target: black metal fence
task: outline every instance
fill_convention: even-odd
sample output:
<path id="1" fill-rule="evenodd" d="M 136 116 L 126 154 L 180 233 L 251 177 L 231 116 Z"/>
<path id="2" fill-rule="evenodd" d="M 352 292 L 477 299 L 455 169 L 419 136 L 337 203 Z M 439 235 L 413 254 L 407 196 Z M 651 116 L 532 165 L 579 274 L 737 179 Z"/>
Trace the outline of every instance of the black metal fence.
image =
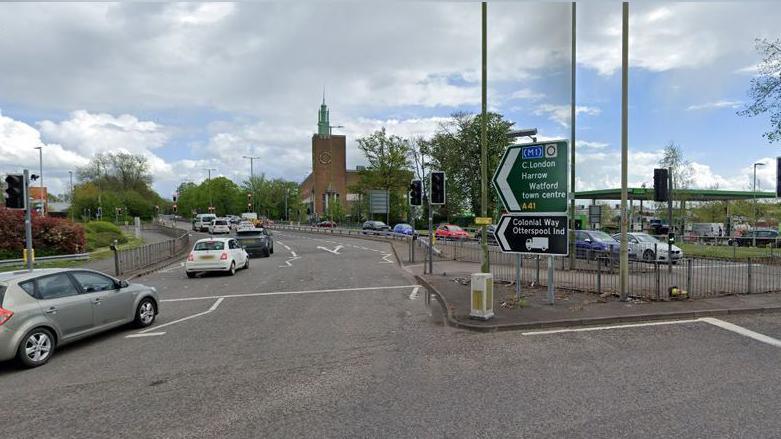
<path id="1" fill-rule="evenodd" d="M 630 296 L 656 300 L 669 299 L 672 287 L 685 290 L 690 298 L 702 298 L 734 294 L 781 292 L 781 257 L 775 256 L 740 260 L 686 257 L 671 266 L 664 262 L 630 260 L 628 284 Z M 489 256 L 491 271 L 497 281 L 515 282 L 519 272 L 521 284 L 546 286 L 549 259 L 553 261 L 555 286 L 559 288 L 590 292 L 619 294 L 619 266 L 616 254 L 608 252 L 582 254 L 576 261 L 575 267 L 571 269 L 568 258 L 562 257 L 550 257 L 525 256 L 503 253 L 497 246 L 489 246 Z M 468 241 L 438 241 L 436 245 L 440 259 L 479 263 L 482 257 L 479 243 Z"/>
<path id="2" fill-rule="evenodd" d="M 189 232 L 178 228 L 157 224 L 144 229 L 157 231 L 160 233 L 175 237 L 171 239 L 159 242 L 144 245 L 136 248 L 120 250 L 115 250 L 114 254 L 115 262 L 115 274 L 118 276 L 130 273 L 157 264 L 174 257 L 186 249 L 189 249 L 190 237 Z"/>

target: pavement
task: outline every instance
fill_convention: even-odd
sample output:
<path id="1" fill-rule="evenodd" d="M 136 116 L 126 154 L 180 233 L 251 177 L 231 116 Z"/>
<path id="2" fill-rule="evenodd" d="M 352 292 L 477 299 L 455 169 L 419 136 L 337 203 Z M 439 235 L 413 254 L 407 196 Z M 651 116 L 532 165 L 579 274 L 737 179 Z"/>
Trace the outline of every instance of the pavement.
<path id="1" fill-rule="evenodd" d="M 250 267 L 233 276 L 213 275 L 187 279 L 180 261 L 134 280 L 157 287 L 163 300 L 157 322 L 143 333 L 125 327 L 62 348 L 46 366 L 21 371 L 12 363 L 0 364 L 0 424 L 5 438 L 96 438 L 115 437 L 198 438 L 491 437 L 591 438 L 600 437 L 779 437 L 781 418 L 775 414 L 781 403 L 781 341 L 781 320 L 776 314 L 726 315 L 715 321 L 649 322 L 627 327 L 553 333 L 516 331 L 481 333 L 446 325 L 439 305 L 426 306 L 425 293 L 410 273 L 398 265 L 389 243 L 275 231 L 275 252 L 271 257 L 252 259 Z"/>
<path id="2" fill-rule="evenodd" d="M 781 294 L 770 293 L 766 294 L 738 295 L 683 300 L 655 301 L 635 299 L 623 303 L 615 294 L 598 294 L 559 289 L 554 290 L 554 304 L 550 304 L 547 288 L 524 284 L 518 301 L 514 284 L 496 282 L 494 289 L 494 317 L 488 321 L 470 318 L 470 291 L 471 273 L 480 272 L 480 264 L 454 261 L 436 261 L 433 275 L 424 274 L 423 264 L 408 265 L 407 269 L 415 275 L 419 282 L 431 290 L 444 304 L 447 310 L 447 320 L 452 325 L 475 330 L 503 330 L 577 326 L 593 324 L 604 324 L 665 319 L 691 319 L 708 316 L 721 316 L 731 314 L 769 312 L 781 312 Z"/>

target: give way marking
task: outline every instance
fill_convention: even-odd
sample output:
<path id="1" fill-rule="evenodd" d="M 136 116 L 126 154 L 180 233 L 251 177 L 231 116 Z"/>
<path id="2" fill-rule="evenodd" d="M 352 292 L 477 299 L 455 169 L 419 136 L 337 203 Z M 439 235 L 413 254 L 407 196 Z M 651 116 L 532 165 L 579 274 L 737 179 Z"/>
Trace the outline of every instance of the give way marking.
<path id="1" fill-rule="evenodd" d="M 523 336 L 543 335 L 573 332 L 586 332 L 615 329 L 631 328 L 638 327 L 692 323 L 706 323 L 761 342 L 770 345 L 781 348 L 781 340 L 776 339 L 734 324 L 719 319 L 708 317 L 695 319 L 681 320 L 627 324 L 566 329 L 521 332 Z"/>
<path id="2" fill-rule="evenodd" d="M 160 325 L 152 327 L 139 331 L 135 334 L 126 335 L 126 338 L 133 338 L 151 336 L 163 335 L 167 332 L 160 332 L 159 330 L 165 327 L 188 320 L 208 314 L 216 310 L 223 301 L 225 299 L 221 297 L 216 300 L 210 308 L 206 311 L 198 313 L 185 317 Z M 155 332 L 150 332 L 154 330 Z"/>
<path id="3" fill-rule="evenodd" d="M 317 248 L 337 255 L 341 254 L 339 252 L 339 250 L 345 247 L 342 245 L 338 245 L 332 250 L 321 246 L 317 246 Z"/>

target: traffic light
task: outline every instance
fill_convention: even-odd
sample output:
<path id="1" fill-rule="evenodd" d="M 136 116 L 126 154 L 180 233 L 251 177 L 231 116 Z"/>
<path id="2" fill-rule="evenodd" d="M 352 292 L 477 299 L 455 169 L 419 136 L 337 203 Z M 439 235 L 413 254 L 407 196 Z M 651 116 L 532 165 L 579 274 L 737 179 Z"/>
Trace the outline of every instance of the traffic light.
<path id="1" fill-rule="evenodd" d="M 177 213 L 177 204 L 174 203 L 172 207 L 173 213 Z"/>
<path id="2" fill-rule="evenodd" d="M 178 196 L 177 194 L 173 194 L 172 199 L 173 203 L 176 203 L 177 201 Z"/>
<path id="3" fill-rule="evenodd" d="M 7 208 L 11 208 L 20 209 L 25 207 L 24 196 L 24 179 L 23 175 L 8 175 L 5 180 L 7 184 L 7 187 L 5 191 L 6 195 L 5 204 Z"/>
<path id="4" fill-rule="evenodd" d="M 654 169 L 654 201 L 668 201 L 669 195 L 669 180 L 668 169 L 662 168 L 660 169 Z"/>
<path id="5" fill-rule="evenodd" d="M 431 204 L 441 205 L 446 203 L 446 184 L 445 173 L 440 171 L 435 171 L 431 173 L 430 185 L 431 197 Z"/>
<path id="6" fill-rule="evenodd" d="M 777 164 L 776 185 L 776 193 L 777 197 L 781 197 L 781 157 L 777 157 Z"/>
<path id="7" fill-rule="evenodd" d="M 421 180 L 412 180 L 410 184 L 409 191 L 409 199 L 410 205 L 415 206 L 422 206 L 422 184 Z"/>

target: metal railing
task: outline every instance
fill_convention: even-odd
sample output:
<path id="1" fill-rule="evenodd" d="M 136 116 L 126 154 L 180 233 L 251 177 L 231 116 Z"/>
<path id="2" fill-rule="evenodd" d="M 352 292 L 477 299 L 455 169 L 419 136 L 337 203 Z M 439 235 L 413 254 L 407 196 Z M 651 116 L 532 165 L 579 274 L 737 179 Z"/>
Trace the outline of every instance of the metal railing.
<path id="1" fill-rule="evenodd" d="M 34 258 L 34 262 L 55 261 L 67 260 L 74 261 L 89 260 L 89 253 L 78 253 L 80 254 L 60 255 L 37 257 Z M 21 265 L 25 264 L 25 259 L 8 259 L 0 261 L 0 266 L 10 266 Z"/>
<path id="2" fill-rule="evenodd" d="M 671 266 L 663 261 L 647 261 L 629 260 L 629 294 L 633 297 L 655 300 L 669 300 L 673 288 L 686 291 L 689 298 L 704 298 L 724 295 L 781 292 L 781 256 L 736 260 L 693 257 L 685 257 Z M 579 252 L 574 269 L 570 269 L 568 259 L 564 257 L 554 257 L 554 281 L 557 288 L 597 293 L 619 294 L 619 275 L 618 258 L 616 252 Z M 435 244 L 440 251 L 440 260 L 450 260 L 479 263 L 481 255 L 479 244 L 471 241 L 440 241 Z M 548 257 L 520 256 L 522 285 L 547 286 Z M 490 268 L 497 281 L 516 282 L 516 254 L 503 253 L 496 245 L 489 247 Z"/>
<path id="3" fill-rule="evenodd" d="M 395 240 L 409 240 L 413 237 L 409 235 L 387 231 L 370 231 L 357 228 L 339 228 L 320 227 L 305 225 L 289 225 L 275 224 L 269 228 L 273 230 L 284 230 L 331 235 L 362 237 L 366 237 L 385 238 Z"/>
<path id="4" fill-rule="evenodd" d="M 131 273 L 137 270 L 149 267 L 174 257 L 189 247 L 190 236 L 188 231 L 166 226 L 156 225 L 157 230 L 161 233 L 169 235 L 176 234 L 175 238 L 159 242 L 148 244 L 135 248 L 129 249 L 117 250 L 114 246 L 115 275 L 119 276 L 125 274 Z"/>

